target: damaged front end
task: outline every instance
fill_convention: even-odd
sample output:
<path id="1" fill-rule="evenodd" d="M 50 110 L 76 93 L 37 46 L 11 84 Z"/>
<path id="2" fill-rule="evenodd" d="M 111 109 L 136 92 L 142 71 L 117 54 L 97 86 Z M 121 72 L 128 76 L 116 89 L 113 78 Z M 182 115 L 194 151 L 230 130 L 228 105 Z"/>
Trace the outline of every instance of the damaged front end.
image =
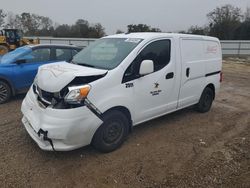
<path id="1" fill-rule="evenodd" d="M 49 92 L 40 88 L 36 80 L 27 94 L 22 104 L 22 108 L 21 109 L 24 116 L 22 121 L 27 131 L 33 139 L 34 139 L 41 149 L 53 151 L 66 151 L 71 150 L 90 144 L 93 136 L 98 127 L 102 124 L 102 113 L 96 108 L 94 104 L 89 101 L 87 97 L 88 93 L 91 89 L 90 83 L 95 81 L 105 76 L 106 74 L 95 76 L 76 77 L 58 92 Z"/>
<path id="2" fill-rule="evenodd" d="M 86 98 L 84 104 L 77 104 L 79 105 L 83 105 L 77 108 L 72 104 L 68 105 L 68 104 L 62 105 L 68 109 L 59 109 L 54 107 L 59 105 L 58 104 L 51 108 L 52 104 L 49 104 L 49 98 L 47 97 L 48 102 L 43 101 L 45 97 L 43 96 L 43 100 L 38 99 L 38 95 L 34 93 L 32 88 L 31 88 L 23 101 L 21 109 L 23 116 L 22 121 L 25 128 L 34 141 L 36 142 L 41 149 L 51 151 L 67 151 L 76 149 L 87 145 L 91 143 L 92 138 L 94 134 L 98 128 L 103 122 L 97 114 L 93 113 L 92 109 L 94 109 L 94 107 L 90 105 L 87 105 Z M 54 95 L 50 98 L 55 98 Z M 43 102 L 39 102 L 39 100 Z"/>
<path id="3" fill-rule="evenodd" d="M 103 75 L 92 76 L 78 77 L 75 78 L 60 91 L 58 92 L 49 92 L 44 90 L 40 88 L 36 82 L 35 81 L 32 87 L 33 91 L 37 96 L 38 103 L 39 103 L 41 107 L 45 108 L 49 107 L 55 109 L 66 109 L 77 108 L 89 104 L 89 100 L 85 100 L 91 88 L 92 87 L 88 84 L 99 79 L 105 76 L 107 74 L 103 74 Z"/>
<path id="4" fill-rule="evenodd" d="M 54 152 L 55 151 L 56 151 L 54 147 L 54 145 L 52 139 L 48 137 L 48 131 L 45 131 L 41 129 L 40 128 L 37 134 L 38 134 L 38 137 L 42 137 L 44 141 L 48 141 L 51 146 Z"/>

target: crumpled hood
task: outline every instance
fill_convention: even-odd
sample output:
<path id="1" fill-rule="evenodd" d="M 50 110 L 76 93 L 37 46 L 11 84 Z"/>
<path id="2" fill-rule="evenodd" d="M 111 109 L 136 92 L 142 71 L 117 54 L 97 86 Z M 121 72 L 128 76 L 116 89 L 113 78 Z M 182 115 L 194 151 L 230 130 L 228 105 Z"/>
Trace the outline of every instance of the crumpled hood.
<path id="1" fill-rule="evenodd" d="M 105 70 L 93 68 L 77 65 L 65 62 L 60 62 L 58 63 L 54 63 L 41 66 L 38 71 L 37 76 L 37 82 L 39 87 L 43 90 L 50 92 L 58 92 L 62 89 L 68 84 L 76 77 L 91 76 L 102 75 L 108 72 Z"/>

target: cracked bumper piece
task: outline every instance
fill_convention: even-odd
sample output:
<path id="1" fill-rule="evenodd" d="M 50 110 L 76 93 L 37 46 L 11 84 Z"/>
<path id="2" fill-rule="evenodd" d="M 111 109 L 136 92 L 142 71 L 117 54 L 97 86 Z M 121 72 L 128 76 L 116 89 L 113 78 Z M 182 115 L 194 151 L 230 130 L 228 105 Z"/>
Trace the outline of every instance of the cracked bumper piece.
<path id="1" fill-rule="evenodd" d="M 76 149 L 90 144 L 93 136 L 98 127 L 102 124 L 102 121 L 92 112 L 86 107 L 82 107 L 71 109 L 60 109 L 44 108 L 39 105 L 35 95 L 32 90 L 29 90 L 22 104 L 21 110 L 23 114 L 22 121 L 27 131 L 32 138 L 38 145 L 41 149 L 46 150 L 53 150 L 53 146 L 56 151 L 67 151 Z"/>

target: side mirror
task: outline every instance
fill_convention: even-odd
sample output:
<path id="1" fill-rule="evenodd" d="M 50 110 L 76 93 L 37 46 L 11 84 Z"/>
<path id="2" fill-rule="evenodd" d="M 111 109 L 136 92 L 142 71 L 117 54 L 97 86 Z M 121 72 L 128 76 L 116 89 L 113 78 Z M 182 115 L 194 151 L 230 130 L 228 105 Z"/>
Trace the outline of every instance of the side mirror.
<path id="1" fill-rule="evenodd" d="M 24 59 L 20 59 L 15 62 L 15 63 L 19 65 L 20 64 L 26 63 L 26 60 Z"/>
<path id="2" fill-rule="evenodd" d="M 140 66 L 139 74 L 142 76 L 145 75 L 149 74 L 153 72 L 154 72 L 154 64 L 152 60 L 143 60 Z"/>

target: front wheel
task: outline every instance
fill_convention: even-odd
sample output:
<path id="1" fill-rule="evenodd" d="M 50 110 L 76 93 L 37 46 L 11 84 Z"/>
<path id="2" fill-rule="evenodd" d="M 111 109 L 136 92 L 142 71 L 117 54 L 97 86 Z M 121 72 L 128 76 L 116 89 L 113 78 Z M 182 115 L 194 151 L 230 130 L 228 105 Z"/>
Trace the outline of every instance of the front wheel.
<path id="1" fill-rule="evenodd" d="M 97 130 L 94 136 L 92 141 L 92 145 L 99 151 L 104 152 L 109 152 L 113 151 L 122 145 L 128 134 L 129 130 L 129 121 L 125 114 L 117 110 L 107 111 L 103 116 L 103 123 Z"/>
<path id="2" fill-rule="evenodd" d="M 200 99 L 198 104 L 196 104 L 196 107 L 195 105 L 197 111 L 203 113 L 208 112 L 210 109 L 212 105 L 214 98 L 214 93 L 212 89 L 208 87 L 206 87 L 203 92 Z"/>
<path id="3" fill-rule="evenodd" d="M 0 81 L 0 104 L 2 104 L 6 102 L 10 99 L 11 95 L 11 89 L 8 84 L 2 81 Z"/>

